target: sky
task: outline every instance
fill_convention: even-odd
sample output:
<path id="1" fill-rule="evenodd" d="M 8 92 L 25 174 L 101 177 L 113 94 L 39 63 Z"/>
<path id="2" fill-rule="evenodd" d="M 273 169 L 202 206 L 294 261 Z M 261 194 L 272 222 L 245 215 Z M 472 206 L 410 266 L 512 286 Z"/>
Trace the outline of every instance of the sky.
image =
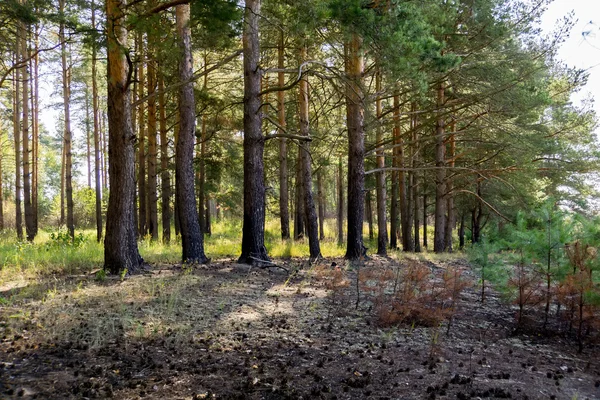
<path id="1" fill-rule="evenodd" d="M 594 104 L 594 108 L 598 116 L 600 116 L 600 0 L 555 0 L 548 8 L 541 21 L 541 27 L 546 34 L 550 34 L 560 20 L 573 11 L 575 24 L 568 39 L 562 44 L 558 53 L 558 58 L 564 61 L 569 66 L 587 69 L 590 73 L 587 84 L 580 92 L 575 94 L 572 99 L 576 104 L 591 94 L 598 99 Z"/>

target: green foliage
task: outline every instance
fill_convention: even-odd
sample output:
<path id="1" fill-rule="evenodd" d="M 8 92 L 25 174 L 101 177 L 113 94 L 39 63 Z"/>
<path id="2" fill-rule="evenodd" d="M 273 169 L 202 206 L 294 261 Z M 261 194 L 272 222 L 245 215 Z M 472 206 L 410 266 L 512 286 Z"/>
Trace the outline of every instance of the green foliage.
<path id="1" fill-rule="evenodd" d="M 72 239 L 69 233 L 66 229 L 61 229 L 57 231 L 50 234 L 50 240 L 47 244 L 48 247 L 61 247 L 68 246 L 79 247 L 84 244 L 88 239 L 80 232 Z"/>
<path id="2" fill-rule="evenodd" d="M 478 272 L 481 286 L 481 302 L 485 301 L 486 291 L 487 285 L 491 283 L 497 288 L 501 288 L 505 287 L 508 280 L 508 272 L 503 258 L 499 253 L 500 247 L 497 243 L 488 241 L 484 238 L 478 243 L 473 244 L 472 246 L 467 248 L 467 255 L 471 263 L 475 266 L 475 270 Z"/>

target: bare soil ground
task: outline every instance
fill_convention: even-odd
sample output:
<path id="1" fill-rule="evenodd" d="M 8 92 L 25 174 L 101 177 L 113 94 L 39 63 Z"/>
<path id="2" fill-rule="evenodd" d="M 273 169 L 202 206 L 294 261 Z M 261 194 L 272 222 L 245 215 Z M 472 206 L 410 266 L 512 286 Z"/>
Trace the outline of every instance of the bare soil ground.
<path id="1" fill-rule="evenodd" d="M 373 304 L 364 295 L 356 308 L 356 268 L 345 272 L 349 286 L 328 291 L 325 280 L 299 260 L 278 262 L 292 270 L 291 276 L 280 268 L 256 269 L 225 260 L 200 267 L 183 269 L 179 266 L 154 266 L 147 275 L 99 280 L 94 276 L 57 276 L 0 288 L 0 383 L 0 398 L 77 399 L 81 398 L 156 399 L 447 399 L 490 398 L 535 399 L 600 399 L 600 349 L 590 337 L 582 354 L 578 354 L 576 342 L 559 325 L 543 330 L 536 325 L 515 334 L 515 309 L 492 292 L 482 305 L 476 286 L 463 291 L 449 330 L 447 322 L 425 328 L 414 323 L 382 328 L 373 314 Z M 449 267 L 462 268 L 467 276 L 472 276 L 466 261 L 457 260 L 427 265 L 436 276 Z M 387 264 L 397 268 L 397 262 L 375 257 L 360 268 L 362 272 Z M 346 265 L 342 260 L 325 260 L 326 264 Z"/>

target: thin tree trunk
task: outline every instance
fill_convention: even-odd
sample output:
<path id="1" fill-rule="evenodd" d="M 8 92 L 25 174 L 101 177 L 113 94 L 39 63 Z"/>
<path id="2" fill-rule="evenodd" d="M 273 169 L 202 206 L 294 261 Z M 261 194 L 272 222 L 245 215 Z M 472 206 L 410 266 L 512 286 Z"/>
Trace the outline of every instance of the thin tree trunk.
<path id="1" fill-rule="evenodd" d="M 344 212 L 344 195 L 343 168 L 342 159 L 340 155 L 338 163 L 337 182 L 337 229 L 338 245 L 343 244 L 344 236 L 343 232 Z"/>
<path id="2" fill-rule="evenodd" d="M 313 197 L 312 182 L 312 175 L 310 145 L 309 141 L 300 142 L 302 179 L 304 208 L 307 220 L 306 229 L 309 241 L 309 245 L 310 261 L 314 261 L 321 256 L 317 216 Z M 299 120 L 300 136 L 310 137 L 309 122 L 309 110 L 308 79 L 306 76 L 299 82 Z M 300 50 L 299 62 L 301 63 L 307 59 L 307 49 L 304 44 Z"/>
<path id="3" fill-rule="evenodd" d="M 376 189 L 377 211 L 378 235 L 378 247 L 377 254 L 381 256 L 387 256 L 388 237 L 386 211 L 386 179 L 384 170 L 385 166 L 385 154 L 383 144 L 383 131 L 380 120 L 383 110 L 381 97 L 380 95 L 382 88 L 382 78 L 380 69 L 378 66 L 376 76 L 376 91 L 378 94 L 376 101 L 376 114 L 378 121 L 376 133 L 376 142 L 378 146 L 377 152 L 376 165 L 380 171 L 376 173 Z"/>
<path id="4" fill-rule="evenodd" d="M 37 24 L 35 28 L 34 49 L 35 55 L 32 60 L 33 79 L 32 84 L 33 85 L 32 92 L 32 156 L 32 204 L 34 224 L 34 235 L 37 235 L 38 231 L 38 169 L 39 164 L 38 160 L 39 156 L 39 56 L 38 52 L 39 48 L 39 27 Z"/>
<path id="5" fill-rule="evenodd" d="M 464 248 L 465 242 L 465 214 L 461 213 L 459 229 L 458 235 L 459 233 L 459 248 L 462 250 Z"/>
<path id="6" fill-rule="evenodd" d="M 130 273 L 138 272 L 143 262 L 138 250 L 136 238 L 136 228 L 134 220 L 135 174 L 135 153 L 134 144 L 135 136 L 131 124 L 131 110 L 129 90 L 130 83 L 128 79 L 128 65 L 124 49 L 127 45 L 127 32 L 124 11 L 120 8 L 125 6 L 121 0 L 106 0 L 107 33 L 108 45 L 108 123 L 110 144 L 109 149 L 109 168 L 110 190 L 108 206 L 106 231 L 104 248 L 105 260 L 104 268 L 114 274 L 119 274 L 125 269 Z"/>
<path id="7" fill-rule="evenodd" d="M 456 151 L 456 143 L 455 138 L 456 124 L 454 120 L 450 123 L 451 133 L 449 137 L 449 155 L 448 166 L 450 169 L 450 174 L 447 178 L 446 199 L 447 197 L 447 218 L 445 234 L 445 241 L 446 251 L 453 252 L 453 238 L 452 236 L 455 223 L 454 197 L 453 194 L 453 184 L 452 180 L 453 170 L 455 163 L 454 159 Z"/>
<path id="8" fill-rule="evenodd" d="M 348 81 L 346 89 L 348 140 L 348 194 L 347 247 L 345 257 L 350 260 L 356 260 L 366 255 L 366 249 L 363 243 L 362 233 L 364 212 L 364 157 L 365 153 L 364 140 L 364 102 L 362 84 L 362 77 L 364 70 L 363 42 L 360 36 L 354 33 L 348 47 L 347 67 Z"/>
<path id="9" fill-rule="evenodd" d="M 373 240 L 374 236 L 373 221 L 372 196 L 371 191 L 367 191 L 365 194 L 365 216 L 367 220 L 369 239 L 369 240 Z"/>
<path id="10" fill-rule="evenodd" d="M 289 212 L 288 167 L 287 162 L 287 138 L 281 137 L 279 140 L 279 179 L 280 191 L 279 206 L 280 212 L 281 234 L 283 240 L 290 239 Z M 278 110 L 279 133 L 284 133 L 282 129 L 286 127 L 285 110 L 285 91 L 277 91 L 279 109 Z M 281 29 L 278 47 L 278 68 L 281 70 L 285 67 L 284 31 Z M 281 87 L 285 86 L 285 75 L 282 70 L 278 73 L 278 85 Z"/>
<path id="11" fill-rule="evenodd" d="M 3 168 L 2 164 L 4 159 L 3 148 L 4 147 L 0 147 L 0 232 L 4 230 L 5 229 L 4 222 L 4 203 L 3 182 Z"/>
<path id="12" fill-rule="evenodd" d="M 148 177 L 146 190 L 147 196 L 147 209 L 148 215 L 147 222 L 148 230 L 151 236 L 151 240 L 155 241 L 159 240 L 158 211 L 157 176 L 157 136 L 156 97 L 149 97 L 148 104 L 148 146 L 147 169 Z M 156 90 L 156 63 L 154 49 L 150 43 L 148 53 L 150 58 L 147 64 L 147 78 L 148 94 L 154 94 Z"/>
<path id="13" fill-rule="evenodd" d="M 212 222 L 211 213 L 211 201 L 209 196 L 206 196 L 205 201 L 205 234 L 209 236 L 211 236 L 212 231 L 211 220 Z"/>
<path id="14" fill-rule="evenodd" d="M 107 113 L 102 113 L 102 127 L 100 130 L 102 141 L 102 147 L 103 149 L 101 153 L 102 155 L 102 173 L 103 189 L 106 190 L 108 189 L 109 180 L 108 155 L 108 148 L 107 143 L 109 139 L 109 129 L 107 129 L 108 123 L 108 117 Z M 136 227 L 137 230 L 137 224 Z"/>
<path id="15" fill-rule="evenodd" d="M 295 193 L 294 200 L 295 198 L 294 211 L 294 240 L 299 240 L 303 238 L 305 234 L 305 218 L 303 185 L 302 162 L 302 151 L 301 147 L 298 147 L 298 151 L 296 159 L 295 172 L 295 188 L 294 186 Z"/>
<path id="16" fill-rule="evenodd" d="M 161 206 L 162 228 L 163 235 L 162 237 L 163 243 L 169 243 L 171 239 L 171 189 L 170 174 L 168 166 L 169 157 L 168 152 L 167 126 L 166 111 L 166 105 L 164 92 L 164 80 L 161 66 L 159 69 L 158 84 L 159 96 L 158 96 L 160 116 L 160 149 L 161 155 L 160 159 L 161 163 Z"/>
<path id="17" fill-rule="evenodd" d="M 427 219 L 428 215 L 427 210 L 427 195 L 425 191 L 426 189 L 424 186 L 423 191 L 423 246 L 424 248 L 428 248 L 428 238 L 427 233 L 428 223 Z"/>
<path id="18" fill-rule="evenodd" d="M 144 103 L 140 103 L 138 110 L 138 121 L 137 125 L 138 133 L 138 176 L 137 180 L 138 184 L 138 190 L 137 194 L 138 200 L 138 229 L 139 237 L 143 238 L 148 231 L 146 216 L 146 168 L 145 145 Z M 144 97 L 145 76 L 144 67 L 144 63 L 140 61 L 138 67 L 138 76 L 137 80 L 138 98 L 140 99 Z M 143 34 L 140 30 L 137 35 L 137 40 L 139 48 L 140 59 L 144 60 L 144 55 Z"/>
<path id="19" fill-rule="evenodd" d="M 65 149 L 64 130 L 63 126 L 63 139 L 61 142 L 61 170 L 60 193 L 60 226 L 65 225 L 66 216 L 65 207 L 65 184 L 66 156 Z"/>
<path id="20" fill-rule="evenodd" d="M 261 81 L 259 37 L 259 21 L 261 0 L 245 0 L 243 43 L 244 63 L 244 209 L 242 249 L 238 262 L 249 264 L 261 264 L 261 262 L 269 260 L 264 242 L 265 212 L 264 162 L 263 158 L 264 148 L 264 138 L 262 132 L 262 118 L 261 109 L 262 101 L 260 93 Z"/>
<path id="21" fill-rule="evenodd" d="M 100 242 L 102 238 L 103 223 L 102 222 L 102 194 L 101 171 L 101 162 L 100 158 L 101 154 L 100 141 L 101 131 L 100 133 L 99 109 L 99 105 L 97 79 L 97 51 L 95 41 L 92 45 L 92 93 L 94 141 L 94 166 L 95 188 L 95 211 L 96 219 L 97 241 Z M 96 29 L 95 8 L 94 0 L 92 0 L 91 6 L 92 10 L 92 25 L 93 29 Z"/>
<path id="22" fill-rule="evenodd" d="M 400 120 L 400 102 L 399 95 L 397 92 L 394 97 L 395 122 L 397 131 L 399 135 L 398 144 L 398 165 L 400 169 L 398 178 L 399 184 L 399 197 L 400 219 L 403 252 L 414 252 L 414 244 L 411 227 L 412 223 L 412 212 L 410 200 L 410 189 L 407 184 L 408 179 L 407 174 L 404 169 L 408 163 L 405 161 L 404 144 L 401 133 Z"/>
<path id="23" fill-rule="evenodd" d="M 435 215 L 434 238 L 434 252 L 439 253 L 446 251 L 445 235 L 446 223 L 446 210 L 447 206 L 446 195 L 446 180 L 445 157 L 445 123 L 443 115 L 443 109 L 445 101 L 445 83 L 441 82 L 438 87 L 437 100 L 438 113 L 435 140 L 435 151 L 436 176 L 435 181 L 436 185 L 435 198 Z"/>
<path id="24" fill-rule="evenodd" d="M 398 249 L 399 225 L 400 220 L 399 209 L 399 181 L 400 155 L 399 153 L 401 145 L 399 115 L 399 108 L 395 103 L 394 110 L 393 145 L 392 155 L 393 153 L 392 164 L 393 168 L 391 176 L 391 188 L 390 211 L 390 249 Z"/>
<path id="25" fill-rule="evenodd" d="M 201 130 L 199 140 L 196 149 L 198 168 L 197 176 L 198 194 L 198 206 L 199 222 L 204 233 L 206 233 L 205 206 L 205 185 L 206 179 L 205 162 L 207 133 L 206 132 L 206 116 L 204 113 L 201 118 Z M 206 91 L 208 79 L 208 73 L 206 73 L 203 80 L 203 90 Z M 204 54 L 204 64 L 205 72 L 208 65 L 206 51 Z"/>
<path id="26" fill-rule="evenodd" d="M 415 103 L 412 103 L 411 107 L 412 111 L 412 137 L 411 154 L 413 170 L 410 175 L 411 179 L 412 199 L 414 210 L 413 209 L 414 242 L 414 252 L 421 252 L 419 225 L 419 213 L 418 180 L 417 169 L 419 165 L 418 136 L 418 128 L 419 122 L 417 113 L 417 107 Z"/>
<path id="27" fill-rule="evenodd" d="M 319 238 L 321 241 L 325 239 L 324 226 L 326 211 L 326 207 L 324 194 L 323 181 L 323 166 L 318 170 L 317 177 L 318 206 L 319 222 Z"/>
<path id="28" fill-rule="evenodd" d="M 184 263 L 190 262 L 205 263 L 209 261 L 204 253 L 203 234 L 199 221 L 195 198 L 193 159 L 194 155 L 195 133 L 195 103 L 193 87 L 191 80 L 193 72 L 193 60 L 191 46 L 190 13 L 190 4 L 176 6 L 176 21 L 181 57 L 179 61 L 179 78 L 181 82 L 189 82 L 179 88 L 179 105 L 180 127 L 176 150 L 176 200 L 178 205 L 182 242 L 182 259 Z"/>
<path id="29" fill-rule="evenodd" d="M 29 131 L 29 91 L 30 79 L 29 75 L 28 62 L 25 62 L 22 71 L 22 133 L 22 146 L 23 150 L 22 154 L 23 168 L 23 192 L 26 232 L 28 241 L 33 241 L 35 237 L 35 231 L 33 211 L 31 196 L 31 160 Z M 20 23 L 21 32 L 20 39 L 21 51 L 21 56 L 24 61 L 29 58 L 28 39 L 28 29 L 24 23 Z"/>
<path id="30" fill-rule="evenodd" d="M 87 176 L 88 186 L 91 190 L 91 178 L 92 174 L 91 167 L 91 134 L 92 136 L 91 127 L 91 117 L 89 100 L 90 92 L 89 94 L 88 80 L 85 83 L 84 98 L 85 96 L 85 110 L 86 116 L 85 120 L 86 136 L 86 150 L 87 172 Z"/>
<path id="31" fill-rule="evenodd" d="M 62 21 L 60 25 L 59 39 L 61 43 L 62 81 L 62 88 L 64 112 L 64 139 L 63 144 L 64 148 L 63 152 L 64 156 L 64 184 L 66 207 L 66 222 L 67 228 L 72 239 L 75 237 L 74 226 L 74 210 L 73 197 L 72 174 L 72 152 L 71 148 L 72 144 L 71 117 L 70 111 L 71 93 L 71 67 L 67 59 L 67 44 L 65 41 L 65 25 Z M 60 0 L 59 4 L 61 15 L 65 10 L 65 0 Z"/>
<path id="32" fill-rule="evenodd" d="M 18 240 L 22 242 L 23 238 L 22 213 L 21 200 L 21 193 L 22 189 L 21 184 L 21 136 L 20 131 L 21 117 L 20 112 L 21 108 L 20 101 L 20 95 L 21 91 L 20 87 L 21 77 L 21 69 L 16 69 L 14 73 L 13 108 L 13 133 L 15 153 L 15 226 Z M 15 59 L 18 63 L 20 59 L 20 46 L 18 42 L 15 51 Z"/>

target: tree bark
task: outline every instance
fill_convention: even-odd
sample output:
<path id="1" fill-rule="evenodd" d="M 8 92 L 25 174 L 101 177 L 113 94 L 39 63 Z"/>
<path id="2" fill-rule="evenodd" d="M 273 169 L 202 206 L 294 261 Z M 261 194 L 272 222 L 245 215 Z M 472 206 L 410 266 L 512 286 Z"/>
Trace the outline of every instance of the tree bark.
<path id="1" fill-rule="evenodd" d="M 428 225 L 427 216 L 428 218 L 427 207 L 427 198 L 426 189 L 424 185 L 423 192 L 423 246 L 424 248 L 428 248 L 428 238 L 427 233 Z"/>
<path id="2" fill-rule="evenodd" d="M 412 201 L 414 209 L 413 212 L 414 242 L 414 252 L 421 252 L 419 224 L 418 178 L 417 169 L 419 165 L 418 136 L 418 128 L 419 122 L 417 114 L 417 107 L 415 103 L 412 103 L 411 108 L 412 112 L 411 116 L 412 120 L 412 137 L 411 154 L 413 170 L 410 175 L 411 179 L 412 197 Z"/>
<path id="3" fill-rule="evenodd" d="M 62 81 L 64 114 L 64 143 L 63 141 L 64 148 L 63 152 L 64 156 L 64 184 L 66 207 L 66 222 L 67 228 L 72 239 L 74 239 L 74 210 L 73 197 L 72 174 L 72 142 L 71 119 L 70 109 L 71 95 L 71 69 L 67 59 L 67 44 L 65 40 L 65 23 L 61 22 L 60 27 L 59 38 L 61 42 Z M 59 0 L 60 14 L 64 14 L 65 4 L 65 0 Z"/>
<path id="4" fill-rule="evenodd" d="M 445 234 L 445 244 L 447 252 L 453 252 L 453 231 L 455 223 L 454 197 L 453 194 L 453 184 L 452 180 L 453 170 L 455 163 L 454 159 L 456 151 L 456 143 L 455 138 L 456 124 L 454 120 L 450 123 L 450 129 L 451 133 L 448 138 L 449 144 L 448 148 L 449 152 L 448 156 L 449 156 L 448 166 L 450 169 L 450 174 L 447 178 L 446 184 L 447 186 L 446 190 L 447 208 L 447 218 Z"/>
<path id="5" fill-rule="evenodd" d="M 346 90 L 347 122 L 348 132 L 348 179 L 347 244 L 345 258 L 352 260 L 358 260 L 366 255 L 366 249 L 363 243 L 363 238 L 362 234 L 364 213 L 364 157 L 365 153 L 364 140 L 364 101 L 362 85 L 362 75 L 364 71 L 363 41 L 359 35 L 354 33 L 348 47 L 347 67 L 348 79 Z"/>
<path id="6" fill-rule="evenodd" d="M 441 82 L 438 87 L 437 102 L 438 113 L 435 140 L 436 187 L 435 196 L 435 215 L 434 238 L 434 253 L 440 253 L 446 250 L 445 236 L 446 222 L 446 210 L 447 206 L 446 195 L 445 142 L 445 123 L 442 110 L 445 102 L 445 83 Z"/>
<path id="7" fill-rule="evenodd" d="M 148 99 L 148 144 L 147 171 L 148 177 L 146 190 L 147 196 L 147 221 L 148 231 L 151 236 L 151 240 L 155 241 L 159 240 L 158 212 L 157 175 L 157 136 L 156 97 L 153 96 Z M 149 60 L 147 63 L 147 86 L 148 94 L 154 94 L 157 85 L 156 80 L 157 71 L 156 70 L 156 63 L 152 36 L 148 34 L 149 40 L 148 50 Z"/>
<path id="8" fill-rule="evenodd" d="M 390 249 L 398 249 L 398 239 L 400 230 L 399 225 L 400 220 L 399 209 L 399 180 L 400 156 L 399 151 L 401 145 L 399 115 L 399 107 L 394 106 L 394 119 L 393 136 L 392 165 L 394 168 L 391 175 L 391 188 L 390 211 Z"/>
<path id="9" fill-rule="evenodd" d="M 461 212 L 459 230 L 458 235 L 459 233 L 459 248 L 462 250 L 464 248 L 465 242 L 465 214 Z"/>
<path id="10" fill-rule="evenodd" d="M 326 211 L 326 207 L 324 194 L 323 181 L 323 166 L 318 170 L 317 177 L 317 190 L 319 222 L 319 238 L 321 241 L 325 239 L 324 226 Z"/>
<path id="11" fill-rule="evenodd" d="M 4 230 L 5 229 L 4 222 L 4 203 L 3 182 L 3 168 L 2 164 L 4 159 L 3 148 L 4 147 L 0 147 L 0 232 Z"/>
<path id="12" fill-rule="evenodd" d="M 374 236 L 373 221 L 372 196 L 370 190 L 365 193 L 365 215 L 367 222 L 368 228 L 369 240 L 373 240 Z"/>
<path id="13" fill-rule="evenodd" d="M 161 155 L 160 159 L 161 163 L 161 201 L 162 235 L 163 243 L 169 243 L 171 239 L 171 189 L 170 174 L 168 166 L 169 159 L 168 150 L 167 128 L 166 109 L 166 105 L 164 91 L 164 79 L 161 65 L 158 80 L 158 89 L 160 93 L 158 97 L 160 114 L 160 151 Z"/>
<path id="14" fill-rule="evenodd" d="M 294 200 L 295 200 L 294 209 L 294 240 L 299 240 L 303 238 L 305 234 L 305 216 L 306 216 L 304 204 L 303 178 L 302 169 L 302 151 L 301 147 L 298 147 L 298 151 L 296 159 L 295 172 L 295 185 L 294 189 L 295 193 Z"/>
<path id="15" fill-rule="evenodd" d="M 304 208 L 307 222 L 306 229 L 309 241 L 309 246 L 310 262 L 314 261 L 321 257 L 317 216 L 314 202 L 312 186 L 312 175 L 310 145 L 309 141 L 300 142 L 302 181 Z M 304 76 L 299 83 L 299 121 L 300 135 L 306 137 L 310 137 L 309 114 L 308 78 Z M 299 60 L 302 64 L 307 58 L 307 50 L 306 46 L 301 46 Z"/>
<path id="16" fill-rule="evenodd" d="M 344 214 L 344 206 L 343 173 L 343 168 L 342 159 L 340 155 L 338 163 L 337 182 L 337 229 L 338 245 L 343 244 L 344 236 L 343 230 Z"/>
<path id="17" fill-rule="evenodd" d="M 376 192 L 377 212 L 378 234 L 378 247 L 377 254 L 381 256 L 387 256 L 388 237 L 386 211 L 386 179 L 384 170 L 385 166 L 385 156 L 383 144 L 383 131 L 380 120 L 383 111 L 380 93 L 382 89 L 382 78 L 379 66 L 376 75 L 376 91 L 378 94 L 376 101 L 376 114 L 378 121 L 376 136 L 376 142 L 378 146 L 377 152 L 376 163 L 377 168 L 382 170 L 376 173 Z"/>
<path id="18" fill-rule="evenodd" d="M 22 87 L 22 141 L 23 181 L 23 194 L 27 240 L 31 242 L 35 239 L 35 229 L 31 193 L 31 162 L 29 130 L 29 91 L 30 79 L 28 65 L 30 64 L 25 61 L 22 70 L 22 79 L 21 83 Z M 24 23 L 20 23 L 20 27 L 21 33 L 19 39 L 21 50 L 20 54 L 23 61 L 29 59 L 28 38 L 28 28 Z"/>
<path id="19" fill-rule="evenodd" d="M 39 25 L 36 24 L 34 36 L 34 48 L 35 56 L 31 59 L 33 72 L 31 104 L 32 102 L 32 189 L 32 205 L 33 215 L 34 235 L 37 235 L 38 231 L 38 193 L 39 151 Z"/>
<path id="20" fill-rule="evenodd" d="M 244 65 L 244 202 L 242 249 L 238 262 L 249 264 L 261 264 L 261 262 L 269 260 L 264 242 L 265 210 L 264 163 L 263 157 L 264 149 L 264 137 L 262 133 L 262 118 L 261 109 L 262 101 L 260 93 L 261 81 L 261 73 L 259 65 L 260 54 L 259 43 L 259 20 L 261 0 L 245 0 L 243 43 Z"/>
<path id="21" fill-rule="evenodd" d="M 138 215 L 137 219 L 138 227 L 138 233 L 140 238 L 144 237 L 148 231 L 146 217 L 146 168 L 145 145 L 144 102 L 138 107 L 138 121 L 137 125 L 138 133 L 138 179 L 137 177 L 138 189 L 137 195 L 138 199 Z M 138 67 L 137 85 L 138 93 L 138 98 L 144 98 L 145 75 L 144 70 L 144 63 L 140 61 Z M 144 53 L 143 34 L 140 30 L 137 35 L 138 49 L 140 59 L 144 59 Z"/>
<path id="22" fill-rule="evenodd" d="M 21 113 L 20 96 L 21 90 L 20 86 L 21 78 L 21 69 L 15 69 L 14 74 L 13 107 L 13 133 L 15 153 L 15 226 L 18 240 L 23 241 L 22 211 L 21 202 L 22 201 L 21 194 L 22 190 L 21 183 L 21 134 L 20 130 L 21 118 L 20 111 Z M 20 61 L 20 45 L 18 42 L 15 51 L 15 59 Z"/>
<path id="23" fill-rule="evenodd" d="M 190 4 L 176 6 L 176 17 L 177 31 L 181 55 L 179 62 L 179 78 L 181 82 L 189 82 L 179 88 L 179 105 L 180 127 L 176 150 L 176 200 L 178 205 L 182 244 L 182 263 L 205 263 L 209 261 L 204 253 L 203 238 L 202 230 L 199 221 L 195 197 L 193 160 L 195 140 L 195 103 L 192 79 L 193 71 L 193 61 L 191 47 L 190 13 Z"/>
<path id="24" fill-rule="evenodd" d="M 286 240 L 290 238 L 289 209 L 288 167 L 287 162 L 287 138 L 281 137 L 279 140 L 279 204 L 280 213 L 281 233 L 282 240 Z M 283 135 L 286 124 L 285 113 L 285 91 L 277 91 L 279 108 L 278 113 L 279 133 Z M 278 68 L 281 70 L 285 67 L 285 54 L 284 33 L 281 29 L 278 47 Z M 285 86 L 285 74 L 282 70 L 278 73 L 278 85 L 281 87 Z"/>
<path id="25" fill-rule="evenodd" d="M 109 173 L 110 189 L 105 240 L 105 251 L 104 268 L 115 275 L 126 269 L 130 273 L 136 273 L 142 265 L 143 261 L 138 251 L 134 218 L 135 174 L 135 154 L 134 145 L 135 137 L 131 124 L 131 109 L 129 91 L 129 69 L 126 57 L 127 47 L 127 32 L 123 7 L 127 6 L 122 0 L 106 0 L 107 33 L 108 45 L 107 55 L 108 59 L 108 107 L 109 149 Z"/>
<path id="26" fill-rule="evenodd" d="M 89 85 L 89 81 L 86 80 L 85 85 L 84 95 L 85 101 L 85 112 L 86 116 L 85 119 L 86 141 L 86 156 L 87 172 L 87 176 L 88 188 L 92 188 L 91 181 L 92 174 L 91 165 L 91 134 L 92 136 L 91 121 L 90 102 L 89 100 L 90 96 Z"/>
<path id="27" fill-rule="evenodd" d="M 101 134 L 100 130 L 98 90 L 97 81 L 97 50 L 95 41 L 92 45 L 92 91 L 94 148 L 94 167 L 95 189 L 95 203 L 96 229 L 97 242 L 101 241 L 103 232 L 102 211 L 102 193 L 101 170 L 101 149 L 100 138 Z M 96 30 L 95 7 L 94 0 L 92 0 L 91 6 L 92 10 L 92 27 Z"/>
<path id="28" fill-rule="evenodd" d="M 397 144 L 398 148 L 398 165 L 400 169 L 398 177 L 400 219 L 402 247 L 403 251 L 408 252 L 414 252 L 414 244 L 411 227 L 412 223 L 412 211 L 409 197 L 410 193 L 410 189 L 407 184 L 407 174 L 404 169 L 408 163 L 405 161 L 404 140 L 402 139 L 400 121 L 400 102 L 399 95 L 397 92 L 394 96 L 395 123 L 398 134 L 399 135 Z"/>

